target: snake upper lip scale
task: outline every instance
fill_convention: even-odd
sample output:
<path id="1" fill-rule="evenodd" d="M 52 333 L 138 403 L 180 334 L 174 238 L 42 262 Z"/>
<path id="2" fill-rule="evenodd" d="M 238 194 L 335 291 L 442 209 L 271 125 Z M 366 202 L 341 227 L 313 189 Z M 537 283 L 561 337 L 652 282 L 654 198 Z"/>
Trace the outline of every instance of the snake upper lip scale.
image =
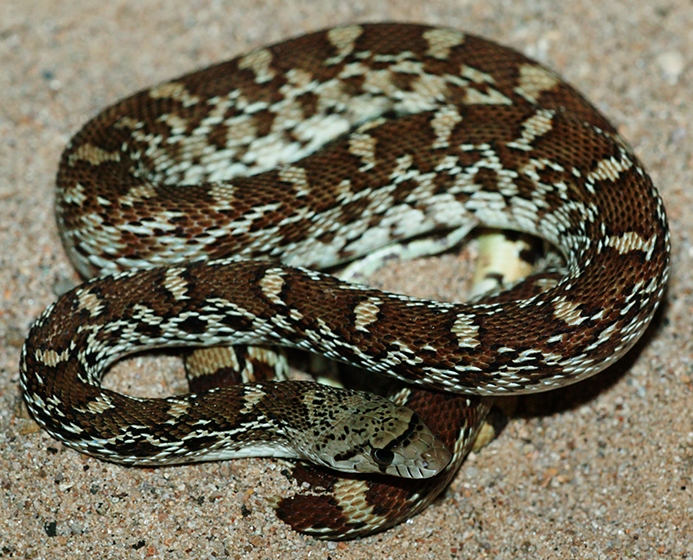
<path id="1" fill-rule="evenodd" d="M 153 87 L 107 108 L 79 131 L 65 149 L 58 172 L 56 214 L 62 240 L 75 267 L 86 277 L 101 275 L 64 295 L 35 322 L 24 345 L 20 365 L 21 384 L 30 414 L 55 437 L 80 451 L 128 464 L 162 464 L 255 455 L 308 457 L 339 468 L 405 474 L 442 469 L 437 477 L 399 482 L 302 473 L 314 493 L 279 502 L 277 513 L 298 529 L 325 538 L 350 538 L 386 528 L 420 511 L 446 486 L 465 456 L 490 405 L 478 396 L 536 392 L 564 386 L 597 373 L 620 358 L 645 331 L 662 297 L 668 277 L 669 233 L 662 201 L 636 156 L 605 117 L 555 74 L 512 50 L 459 31 L 407 24 L 367 24 L 339 27 L 289 40 Z M 523 231 L 550 241 L 565 257 L 565 269 L 539 271 L 508 291 L 461 304 L 428 301 L 351 284 L 317 271 L 362 256 L 390 243 L 442 229 L 469 228 L 479 225 Z M 126 354 L 157 347 L 226 345 L 275 344 L 306 349 L 411 383 L 392 403 L 374 397 L 302 383 L 265 381 L 161 399 L 138 399 L 101 388 L 104 369 Z M 431 434 L 409 409 L 414 408 L 440 441 Z M 444 465 L 445 446 L 453 453 L 448 467 Z"/>

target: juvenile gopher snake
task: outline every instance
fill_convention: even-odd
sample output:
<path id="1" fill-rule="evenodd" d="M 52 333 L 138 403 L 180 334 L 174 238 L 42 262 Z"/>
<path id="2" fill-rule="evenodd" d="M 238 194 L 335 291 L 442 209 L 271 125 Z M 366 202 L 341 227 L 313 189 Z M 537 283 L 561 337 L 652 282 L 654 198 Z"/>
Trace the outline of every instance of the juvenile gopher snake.
<path id="1" fill-rule="evenodd" d="M 442 470 L 445 476 L 404 483 L 378 482 L 390 498 L 336 496 L 327 515 L 310 512 L 314 504 L 280 505 L 279 512 L 297 528 L 333 538 L 360 535 L 391 525 L 425 507 L 454 472 L 447 452 L 413 413 L 381 400 L 300 383 L 261 382 L 157 400 L 132 398 L 101 388 L 101 377 L 109 365 L 126 354 L 154 347 L 274 344 L 303 348 L 414 384 L 409 401 L 460 462 L 486 406 L 473 396 L 545 391 L 584 379 L 619 359 L 645 330 L 662 296 L 667 279 L 669 244 L 666 216 L 658 194 L 631 150 L 601 114 L 554 74 L 512 50 L 458 31 L 400 24 L 376 24 L 336 28 L 290 40 L 145 90 L 103 111 L 74 137 L 63 154 L 58 175 L 57 215 L 62 241 L 83 276 L 103 275 L 62 296 L 35 322 L 22 352 L 20 372 L 26 402 L 37 423 L 70 446 L 105 459 L 134 464 L 160 464 L 263 454 L 308 458 L 336 468 L 426 477 Z M 310 269 L 331 267 L 397 241 L 442 229 L 470 229 L 478 224 L 531 233 L 556 245 L 565 259 L 565 272 L 541 271 L 507 291 L 465 305 L 427 301 L 353 285 Z M 356 419 L 343 419 L 343 408 L 356 408 Z M 341 478 L 319 483 L 332 492 Z M 287 438 L 310 448 L 290 450 Z"/>

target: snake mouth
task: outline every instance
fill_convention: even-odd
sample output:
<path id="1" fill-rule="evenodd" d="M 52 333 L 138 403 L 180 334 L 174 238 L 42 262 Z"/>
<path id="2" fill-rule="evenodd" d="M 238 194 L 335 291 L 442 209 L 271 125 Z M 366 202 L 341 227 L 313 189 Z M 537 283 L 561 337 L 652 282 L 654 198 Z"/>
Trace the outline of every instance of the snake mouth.
<path id="1" fill-rule="evenodd" d="M 434 444 L 426 451 L 421 454 L 417 459 L 403 463 L 390 465 L 381 467 L 381 473 L 389 475 L 412 479 L 426 479 L 436 476 L 444 471 L 451 461 L 452 457 L 452 453 L 439 441 L 435 440 Z"/>

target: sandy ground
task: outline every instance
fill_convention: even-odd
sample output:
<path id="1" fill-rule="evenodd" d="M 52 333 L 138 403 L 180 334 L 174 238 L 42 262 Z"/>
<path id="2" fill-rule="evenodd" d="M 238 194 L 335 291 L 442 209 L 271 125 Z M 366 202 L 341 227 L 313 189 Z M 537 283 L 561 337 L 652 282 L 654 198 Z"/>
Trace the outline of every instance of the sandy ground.
<path id="1" fill-rule="evenodd" d="M 641 1 L 461 0 L 369 2 L 229 1 L 28 0 L 0 3 L 0 288 L 0 557 L 15 558 L 508 558 L 693 558 L 693 436 L 691 406 L 693 383 L 691 316 L 693 312 L 693 106 L 693 6 L 689 2 Z M 62 288 L 77 281 L 58 240 L 52 212 L 54 176 L 60 152 L 71 135 L 102 107 L 137 89 L 282 38 L 343 22 L 398 20 L 449 25 L 507 43 L 556 69 L 602 109 L 634 146 L 662 192 L 671 221 L 673 258 L 668 300 L 641 344 L 617 367 L 577 387 L 525 400 L 505 431 L 490 446 L 469 459 L 445 495 L 422 515 L 381 535 L 349 543 L 322 543 L 295 533 L 275 518 L 267 500 L 287 487 L 279 464 L 270 460 L 250 460 L 160 469 L 129 469 L 91 459 L 65 448 L 45 434 L 34 432 L 22 413 L 17 370 L 20 347 L 29 325 Z M 172 390 L 174 360 L 139 358 L 124 386 L 144 381 L 152 395 Z M 454 297 L 455 269 L 428 274 L 429 265 L 403 267 L 412 281 L 407 290 L 431 289 L 441 297 Z"/>

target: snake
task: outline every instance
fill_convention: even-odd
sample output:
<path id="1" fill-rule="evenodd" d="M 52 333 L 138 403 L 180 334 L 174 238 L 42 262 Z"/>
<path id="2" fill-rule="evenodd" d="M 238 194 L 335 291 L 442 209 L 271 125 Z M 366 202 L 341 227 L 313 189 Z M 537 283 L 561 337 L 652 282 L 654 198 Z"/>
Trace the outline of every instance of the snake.
<path id="1" fill-rule="evenodd" d="M 311 489 L 276 503 L 278 515 L 297 529 L 324 538 L 351 538 L 387 528 L 422 510 L 442 491 L 469 450 L 488 409 L 488 397 L 541 392 L 577 383 L 614 363 L 632 347 L 650 323 L 667 285 L 670 244 L 665 208 L 655 186 L 627 142 L 597 109 L 553 72 L 512 49 L 461 31 L 415 24 L 383 23 L 342 26 L 297 37 L 143 90 L 99 113 L 72 138 L 61 157 L 57 177 L 56 216 L 62 243 L 85 283 L 60 296 L 32 325 L 20 356 L 20 381 L 27 407 L 38 424 L 66 445 L 99 458 L 128 465 L 160 465 L 265 455 L 311 461 L 293 474 Z M 421 299 L 342 280 L 329 273 L 336 267 L 388 246 L 440 232 L 468 232 L 479 226 L 522 232 L 544 239 L 562 255 L 562 265 L 535 272 L 510 286 L 462 303 Z M 159 399 L 134 397 L 103 388 L 101 378 L 113 363 L 130 354 L 158 348 L 200 347 L 207 352 L 245 345 L 288 347 L 313 352 L 405 383 L 396 399 L 302 381 L 261 378 Z"/>

